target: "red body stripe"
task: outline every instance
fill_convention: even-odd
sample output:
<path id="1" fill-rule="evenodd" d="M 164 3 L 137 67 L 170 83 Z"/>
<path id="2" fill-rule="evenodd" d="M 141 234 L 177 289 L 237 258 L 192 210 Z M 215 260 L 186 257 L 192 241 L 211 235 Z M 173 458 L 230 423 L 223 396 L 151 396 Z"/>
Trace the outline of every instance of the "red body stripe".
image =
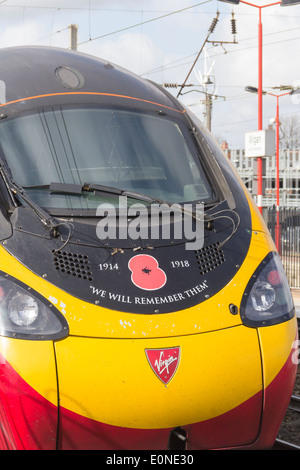
<path id="1" fill-rule="evenodd" d="M 50 403 L 22 379 L 4 358 L 0 354 L 0 449 L 7 450 L 51 450 L 56 448 L 57 433 L 58 411 L 57 407 Z"/>

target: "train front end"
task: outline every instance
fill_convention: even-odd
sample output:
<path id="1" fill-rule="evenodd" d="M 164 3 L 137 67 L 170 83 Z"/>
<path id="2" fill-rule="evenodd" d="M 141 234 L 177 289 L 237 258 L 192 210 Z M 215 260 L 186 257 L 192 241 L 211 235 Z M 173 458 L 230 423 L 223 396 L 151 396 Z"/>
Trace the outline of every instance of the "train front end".
<path id="1" fill-rule="evenodd" d="M 241 181 L 208 132 L 191 113 L 161 88 L 105 61 L 71 51 L 48 48 L 11 48 L 0 50 L 2 94 L 0 117 L 0 192 L 1 196 L 0 255 L 0 448 L 6 449 L 46 450 L 91 449 L 260 449 L 272 447 L 290 399 L 297 369 L 297 322 L 292 298 L 282 265 L 266 226 Z"/>

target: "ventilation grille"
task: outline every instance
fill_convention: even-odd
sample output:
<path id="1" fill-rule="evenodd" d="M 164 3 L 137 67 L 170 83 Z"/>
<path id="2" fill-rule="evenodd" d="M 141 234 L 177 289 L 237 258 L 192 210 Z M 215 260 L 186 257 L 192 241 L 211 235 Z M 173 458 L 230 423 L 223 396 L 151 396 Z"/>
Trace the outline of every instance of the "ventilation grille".
<path id="1" fill-rule="evenodd" d="M 225 260 L 223 251 L 219 247 L 220 243 L 218 242 L 213 244 L 196 251 L 195 252 L 199 268 L 201 274 L 205 274 L 213 270 L 222 264 Z"/>
<path id="2" fill-rule="evenodd" d="M 87 280 L 93 280 L 92 274 L 88 257 L 87 255 L 78 254 L 62 251 L 53 252 L 54 256 L 54 262 L 56 270 L 69 275 Z"/>

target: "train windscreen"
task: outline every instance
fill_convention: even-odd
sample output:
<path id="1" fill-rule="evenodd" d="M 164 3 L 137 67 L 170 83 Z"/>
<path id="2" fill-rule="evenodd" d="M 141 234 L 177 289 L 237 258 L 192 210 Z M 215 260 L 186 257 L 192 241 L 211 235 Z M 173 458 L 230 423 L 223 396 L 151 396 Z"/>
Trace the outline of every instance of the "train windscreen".
<path id="1" fill-rule="evenodd" d="M 209 181 L 197 146 L 188 128 L 183 121 L 155 113 L 144 113 L 128 110 L 91 107 L 60 107 L 48 109 L 40 109 L 36 112 L 4 121 L 0 124 L 0 140 L 6 159 L 16 183 L 26 189 L 31 198 L 42 207 L 65 209 L 96 209 L 99 203 L 109 199 L 109 203 L 117 203 L 115 195 L 96 192 L 67 193 L 51 192 L 49 188 L 52 182 L 78 185 L 97 184 L 142 193 L 153 198 L 158 198 L 173 203 L 182 203 L 194 201 L 205 202 L 214 200 L 215 196 L 213 188 Z"/>

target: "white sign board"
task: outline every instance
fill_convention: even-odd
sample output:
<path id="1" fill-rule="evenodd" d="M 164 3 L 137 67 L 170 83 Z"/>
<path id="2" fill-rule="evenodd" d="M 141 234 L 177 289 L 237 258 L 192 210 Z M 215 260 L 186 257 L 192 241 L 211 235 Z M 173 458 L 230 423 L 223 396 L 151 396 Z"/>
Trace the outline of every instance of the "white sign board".
<path id="1" fill-rule="evenodd" d="M 245 157 L 267 157 L 275 155 L 275 131 L 271 129 L 267 129 L 269 130 L 264 130 L 252 132 L 247 132 L 245 135 Z"/>

